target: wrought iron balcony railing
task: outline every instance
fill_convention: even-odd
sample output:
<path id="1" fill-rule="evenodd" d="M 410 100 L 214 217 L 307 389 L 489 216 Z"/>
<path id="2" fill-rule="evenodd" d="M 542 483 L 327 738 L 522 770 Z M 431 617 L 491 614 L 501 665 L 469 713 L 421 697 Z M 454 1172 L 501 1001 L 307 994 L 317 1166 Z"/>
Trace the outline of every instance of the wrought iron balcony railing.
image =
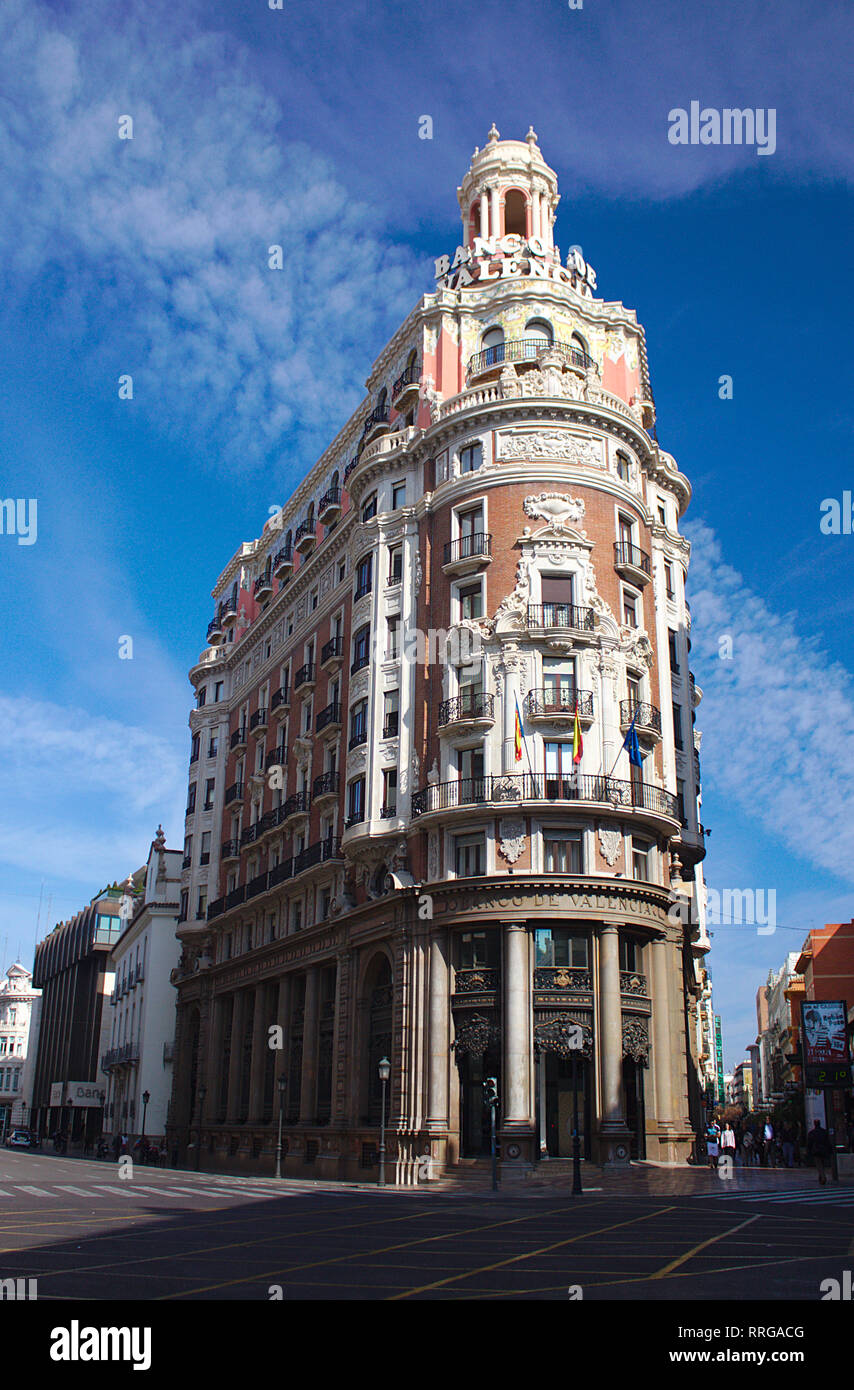
<path id="1" fill-rule="evenodd" d="M 313 662 L 306 662 L 296 673 L 294 680 L 294 690 L 298 689 L 304 685 L 312 682 L 315 677 L 315 668 Z"/>
<path id="2" fill-rule="evenodd" d="M 594 628 L 594 612 L 593 608 L 564 603 L 551 602 L 538 605 L 528 605 L 527 616 L 529 628 L 544 630 L 558 628 L 582 632 L 592 632 Z"/>
<path id="3" fill-rule="evenodd" d="M 244 783 L 241 781 L 233 784 L 225 791 L 225 804 L 227 805 L 236 800 L 242 800 L 244 793 Z"/>
<path id="4" fill-rule="evenodd" d="M 412 816 L 477 805 L 500 805 L 523 802 L 585 802 L 646 811 L 677 819 L 676 796 L 653 784 L 597 775 L 569 774 L 562 776 L 540 773 L 522 773 L 459 779 L 426 787 L 412 796 Z"/>
<path id="5" fill-rule="evenodd" d="M 443 564 L 447 565 L 470 559 L 488 558 L 491 554 L 491 548 L 492 534 L 480 532 L 462 536 L 445 544 Z"/>
<path id="6" fill-rule="evenodd" d="M 559 353 L 565 362 L 585 370 L 598 370 L 595 361 L 580 348 L 564 342 L 550 343 L 538 338 L 525 338 L 503 342 L 473 355 L 468 362 L 467 375 L 471 376 L 507 362 L 534 361 L 545 351 L 554 351 Z"/>
<path id="7" fill-rule="evenodd" d="M 317 776 L 314 780 L 312 788 L 312 796 L 315 801 L 322 797 L 337 794 L 340 786 L 340 774 L 336 771 L 329 771 Z"/>
<path id="8" fill-rule="evenodd" d="M 630 567 L 641 572 L 647 576 L 651 576 L 651 559 L 650 555 L 630 542 L 624 541 L 614 542 L 614 561 L 616 567 Z"/>
<path id="9" fill-rule="evenodd" d="M 535 689 L 528 692 L 525 701 L 526 712 L 532 717 L 545 716 L 573 717 L 577 707 L 579 719 L 592 719 L 594 711 L 593 692 L 579 689 L 572 686 L 557 686 Z"/>
<path id="10" fill-rule="evenodd" d="M 396 400 L 404 388 L 410 385 L 418 384 L 420 376 L 420 365 L 416 362 L 406 368 L 394 382 L 392 390 L 392 401 Z"/>
<path id="11" fill-rule="evenodd" d="M 643 731 L 650 731 L 660 734 L 662 730 L 661 719 L 661 714 L 658 708 L 648 702 L 639 702 L 629 699 L 620 701 L 620 725 L 622 729 L 628 728 L 634 719 L 635 727 Z"/>
<path id="12" fill-rule="evenodd" d="M 325 665 L 328 662 L 342 657 L 343 653 L 343 638 L 339 636 L 335 636 L 325 643 L 321 650 L 321 665 Z"/>
<path id="13" fill-rule="evenodd" d="M 230 740 L 230 748 L 232 751 L 239 746 L 247 743 L 247 730 L 246 726 L 241 726 L 233 731 Z"/>
<path id="14" fill-rule="evenodd" d="M 438 722 L 439 727 L 466 720 L 494 720 L 494 694 L 480 691 L 468 692 L 442 702 L 439 707 Z"/>

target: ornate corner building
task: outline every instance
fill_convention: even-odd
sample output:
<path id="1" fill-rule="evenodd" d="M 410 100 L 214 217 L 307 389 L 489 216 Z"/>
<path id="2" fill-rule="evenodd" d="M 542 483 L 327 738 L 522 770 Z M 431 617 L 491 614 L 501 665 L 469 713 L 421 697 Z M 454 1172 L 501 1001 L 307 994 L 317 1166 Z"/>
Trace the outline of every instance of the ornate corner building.
<path id="1" fill-rule="evenodd" d="M 497 1077 L 502 1173 L 523 1175 L 571 1154 L 574 1056 L 583 1151 L 590 1160 L 685 1159 L 697 1120 L 697 1011 L 705 937 L 696 685 L 689 670 L 688 545 L 677 528 L 690 498 L 689 482 L 657 442 L 643 331 L 631 309 L 596 297 L 596 275 L 576 247 L 562 259 L 553 237 L 558 185 L 535 140 L 501 140 L 494 127 L 459 188 L 463 245 L 436 261 L 437 289 L 421 300 L 375 361 L 366 399 L 257 540 L 242 545 L 216 582 L 207 648 L 189 674 L 196 690 L 179 935 L 181 940 L 170 1140 L 187 1162 L 263 1169 L 272 1163 L 281 1100 L 286 1173 L 364 1178 L 375 1166 L 382 1097 L 376 1064 L 389 1057 L 389 1165 L 401 1184 L 441 1174 L 489 1152 L 482 1080 Z M 583 1052 L 568 1048 L 581 1025 Z"/>

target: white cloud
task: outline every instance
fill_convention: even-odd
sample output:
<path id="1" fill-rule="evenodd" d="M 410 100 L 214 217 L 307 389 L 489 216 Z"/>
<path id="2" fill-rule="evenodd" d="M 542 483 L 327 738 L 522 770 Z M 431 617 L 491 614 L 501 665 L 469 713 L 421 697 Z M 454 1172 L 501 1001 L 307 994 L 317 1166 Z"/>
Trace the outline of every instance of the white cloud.
<path id="1" fill-rule="evenodd" d="M 684 528 L 693 545 L 690 578 L 693 661 L 704 696 L 696 721 L 703 734 L 702 751 L 703 779 L 716 793 L 728 796 L 799 858 L 854 883 L 854 683 L 848 671 L 830 660 L 802 630 L 794 616 L 774 613 L 733 568 L 723 562 L 720 543 L 707 525 L 695 521 Z M 719 642 L 724 635 L 732 637 L 733 660 L 719 659 Z"/>

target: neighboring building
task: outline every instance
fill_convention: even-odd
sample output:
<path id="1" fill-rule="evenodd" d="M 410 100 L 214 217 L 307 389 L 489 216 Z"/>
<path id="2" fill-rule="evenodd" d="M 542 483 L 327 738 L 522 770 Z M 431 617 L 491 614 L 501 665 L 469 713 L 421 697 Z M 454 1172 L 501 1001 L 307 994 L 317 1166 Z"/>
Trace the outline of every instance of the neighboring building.
<path id="1" fill-rule="evenodd" d="M 733 1090 L 734 1104 L 743 1107 L 745 1113 L 750 1113 L 753 1109 L 752 1070 L 750 1062 L 741 1062 L 736 1066 L 733 1076 Z"/>
<path id="2" fill-rule="evenodd" d="M 175 933 L 179 910 L 182 854 L 166 849 L 163 833 L 159 826 L 144 873 L 144 891 L 135 899 L 134 910 L 112 951 L 113 989 L 111 997 L 109 1044 L 101 1060 L 101 1070 L 108 1076 L 104 1130 L 108 1133 L 120 1132 L 133 1136 L 141 1134 L 144 1121 L 146 1137 L 163 1139 L 172 1082 L 172 1056 L 175 1022 L 175 997 L 170 978 L 179 961 L 179 945 Z"/>
<path id="3" fill-rule="evenodd" d="M 771 1081 L 770 1038 L 768 1024 L 768 1006 L 767 987 L 764 985 L 759 987 L 756 994 L 757 1037 L 755 1045 L 758 1059 L 758 1070 L 754 1069 L 754 1092 L 757 1106 L 764 1104 L 770 1095 Z"/>
<path id="4" fill-rule="evenodd" d="M 34 1014 L 37 1028 L 37 1007 L 40 996 L 39 991 L 32 988 L 32 973 L 19 963 L 15 963 L 6 970 L 6 978 L 0 985 L 0 1141 L 6 1136 L 11 1128 L 25 1125 L 29 1114 L 30 1096 L 27 1088 L 29 1051 L 37 1036 L 33 1031 Z"/>
<path id="5" fill-rule="evenodd" d="M 58 925 L 36 947 L 32 983 L 42 990 L 41 1018 L 34 1076 L 31 1123 L 42 1137 L 60 1128 L 66 1132 L 71 1142 L 94 1138 L 101 1132 L 106 1076 L 100 1071 L 99 1060 L 104 1050 L 102 1031 L 109 1026 L 109 1012 L 104 1003 L 112 988 L 110 953 L 122 932 L 124 920 L 133 908 L 133 890 L 116 884 L 100 893 L 72 919 Z"/>
<path id="6" fill-rule="evenodd" d="M 854 1004 L 854 919 L 847 923 L 831 924 L 809 931 L 794 968 L 803 975 L 804 988 L 802 1002 L 813 1000 L 844 1000 L 850 1010 Z M 854 1118 L 854 1097 L 850 1087 L 822 1093 L 808 1088 L 805 1093 L 805 1106 L 809 1128 L 814 1118 L 819 1118 L 841 1136 L 847 1126 Z"/>
<path id="7" fill-rule="evenodd" d="M 799 1071 L 793 1058 L 799 1035 L 799 1004 L 797 1017 L 793 1016 L 793 1003 L 803 995 L 804 979 L 797 971 L 798 952 L 790 952 L 780 969 L 770 971 L 764 990 L 765 1007 L 762 1012 L 765 1025 L 758 1040 L 764 1062 L 765 1100 L 771 1104 L 779 1103 L 798 1081 Z"/>
<path id="8" fill-rule="evenodd" d="M 698 990 L 695 1007 L 695 1023 L 696 1035 L 695 1050 L 700 1091 L 705 1105 L 711 1090 L 711 1100 L 713 1105 L 717 1087 L 717 1062 L 712 977 L 711 972 L 706 965 L 698 962 L 697 966 Z"/>
<path id="9" fill-rule="evenodd" d="M 726 1096 L 725 1089 L 721 1018 L 716 1013 L 714 1018 L 715 1026 L 716 1085 L 716 1097 L 718 1106 L 724 1104 Z"/>
<path id="10" fill-rule="evenodd" d="M 734 1074 L 728 1072 L 724 1077 L 724 1088 L 725 1104 L 730 1106 L 735 1104 L 736 1087 Z"/>
<path id="11" fill-rule="evenodd" d="M 374 362 L 366 399 L 257 539 L 242 544 L 216 581 L 207 648 L 189 674 L 195 689 L 182 894 L 175 1080 L 168 1130 L 183 1159 L 212 1166 L 273 1164 L 280 1077 L 285 1082 L 286 1171 L 353 1178 L 376 1164 L 381 1098 L 377 1062 L 391 1060 L 389 1170 L 400 1183 L 438 1172 L 488 1151 L 482 1080 L 499 1079 L 502 1171 L 523 1176 L 538 1159 L 569 1155 L 572 1076 L 571 1024 L 582 1028 L 581 1102 L 584 1154 L 606 1162 L 635 1154 L 676 1162 L 690 1153 L 701 1098 L 695 1012 L 706 950 L 696 686 L 689 668 L 688 544 L 678 530 L 691 485 L 657 441 L 644 335 L 633 310 L 594 297 L 595 276 L 576 247 L 562 260 L 552 238 L 558 186 L 530 131 L 525 141 L 501 141 L 494 127 L 459 188 L 464 247 L 437 262 L 438 288 L 420 301 Z M 636 764 L 622 746 L 630 729 L 638 736 Z"/>

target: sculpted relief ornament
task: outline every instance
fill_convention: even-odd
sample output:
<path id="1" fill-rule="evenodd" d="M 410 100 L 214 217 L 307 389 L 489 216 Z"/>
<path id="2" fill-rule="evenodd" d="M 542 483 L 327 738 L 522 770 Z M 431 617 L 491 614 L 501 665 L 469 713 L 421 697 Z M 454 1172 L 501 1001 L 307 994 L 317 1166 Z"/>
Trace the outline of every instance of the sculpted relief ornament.
<path id="1" fill-rule="evenodd" d="M 609 866 L 613 867 L 623 848 L 623 837 L 620 831 L 612 829 L 599 828 L 598 836 L 602 854 Z"/>
<path id="2" fill-rule="evenodd" d="M 603 467 L 602 447 L 600 441 L 582 438 L 562 430 L 528 432 L 502 432 L 498 437 L 498 450 L 500 459 L 556 459 L 565 460 L 580 466 Z"/>
<path id="3" fill-rule="evenodd" d="M 525 514 L 533 519 L 542 519 L 558 534 L 566 533 L 570 522 L 575 527 L 584 520 L 585 504 L 582 499 L 574 499 L 565 493 L 543 492 L 536 496 L 529 496 L 524 499 L 523 506 Z"/>
<path id="4" fill-rule="evenodd" d="M 500 846 L 500 851 L 504 858 L 513 865 L 522 854 L 525 844 L 525 822 L 521 819 L 501 819 L 499 824 Z"/>

